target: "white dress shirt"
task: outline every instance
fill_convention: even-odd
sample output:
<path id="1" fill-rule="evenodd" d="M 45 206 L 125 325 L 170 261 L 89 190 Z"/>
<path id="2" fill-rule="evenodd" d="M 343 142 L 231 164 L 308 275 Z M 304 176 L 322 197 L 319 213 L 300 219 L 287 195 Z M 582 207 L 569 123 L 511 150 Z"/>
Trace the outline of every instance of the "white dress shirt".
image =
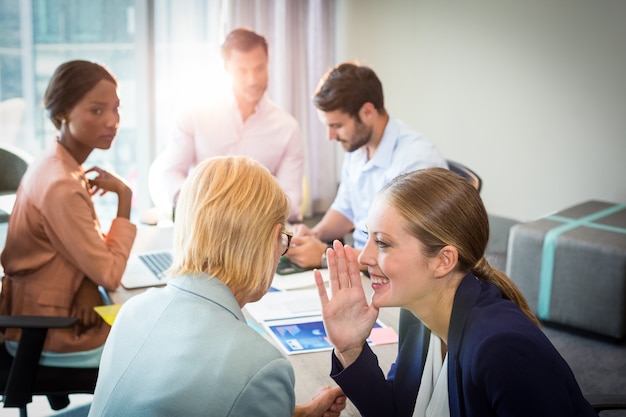
<path id="1" fill-rule="evenodd" d="M 448 360 L 447 353 L 443 359 L 441 349 L 442 343 L 439 337 L 431 333 L 428 351 L 414 410 L 413 417 L 450 417 L 448 394 L 448 380 L 447 376 Z"/>
<path id="2" fill-rule="evenodd" d="M 149 176 L 149 189 L 151 197 L 157 207 L 172 207 L 175 196 L 179 191 L 190 170 L 201 161 L 214 156 L 244 155 L 253 158 L 266 167 L 277 179 L 291 201 L 291 219 L 298 217 L 302 198 L 302 181 L 304 166 L 304 151 L 299 125 L 295 118 L 280 108 L 265 95 L 256 107 L 255 112 L 244 121 L 240 111 L 233 97 L 195 108 L 184 115 L 178 120 L 174 135 L 164 150 L 151 165 Z"/>
<path id="3" fill-rule="evenodd" d="M 442 167 L 447 168 L 447 162 L 434 145 L 428 139 L 405 124 L 390 117 L 380 143 L 373 157 L 368 160 L 366 149 L 362 147 L 352 153 L 346 153 L 342 169 L 341 183 L 331 209 L 336 210 L 351 221 L 355 227 L 353 234 L 355 249 L 362 249 L 367 239 L 365 223 L 369 209 L 377 192 L 385 185 L 398 175 L 415 170 L 433 167 Z"/>

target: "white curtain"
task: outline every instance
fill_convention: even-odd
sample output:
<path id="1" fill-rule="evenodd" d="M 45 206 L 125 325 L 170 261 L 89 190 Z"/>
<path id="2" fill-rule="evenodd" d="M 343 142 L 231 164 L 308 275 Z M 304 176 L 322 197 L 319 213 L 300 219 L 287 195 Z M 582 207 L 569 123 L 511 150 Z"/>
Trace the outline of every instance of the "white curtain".
<path id="1" fill-rule="evenodd" d="M 312 101 L 312 97 L 320 79 L 329 68 L 335 65 L 335 16 L 336 0 L 222 0 L 220 10 L 220 24 L 221 38 L 237 27 L 247 27 L 266 37 L 269 44 L 270 71 L 268 92 L 270 97 L 299 121 L 305 145 L 305 173 L 310 192 L 305 216 L 325 212 L 334 199 L 339 179 L 336 162 L 338 149 L 337 145 L 327 140 L 325 127 L 319 120 Z"/>

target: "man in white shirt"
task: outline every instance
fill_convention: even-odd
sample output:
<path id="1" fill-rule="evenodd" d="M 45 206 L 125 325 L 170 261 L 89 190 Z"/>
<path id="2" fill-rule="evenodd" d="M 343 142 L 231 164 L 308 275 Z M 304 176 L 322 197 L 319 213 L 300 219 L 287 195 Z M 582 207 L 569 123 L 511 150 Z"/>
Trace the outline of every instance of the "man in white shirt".
<path id="1" fill-rule="evenodd" d="M 402 122 L 389 116 L 384 106 L 382 83 L 372 69 L 352 63 L 343 63 L 329 70 L 321 80 L 313 99 L 321 121 L 328 127 L 328 139 L 338 141 L 346 152 L 341 175 L 341 181 L 335 200 L 318 224 L 311 229 L 302 224 L 295 226 L 292 246 L 287 255 L 292 261 L 304 268 L 325 267 L 325 255 L 328 242 L 342 238 L 352 230 L 357 256 L 367 239 L 365 221 L 374 196 L 381 188 L 399 174 L 429 167 L 448 167 L 445 159 L 428 139 Z"/>
<path id="2" fill-rule="evenodd" d="M 268 46 L 264 37 L 250 30 L 240 28 L 232 31 L 226 38 L 222 46 L 222 55 L 225 67 L 232 80 L 232 96 L 209 105 L 198 107 L 183 115 L 178 121 L 175 133 L 165 149 L 152 164 L 149 174 L 149 191 L 155 205 L 162 208 L 175 206 L 179 191 L 191 168 L 204 159 L 215 156 L 246 155 L 260 162 L 275 176 L 290 199 L 291 207 L 290 220 L 299 220 L 302 195 L 302 181 L 304 165 L 304 152 L 299 125 L 295 118 L 280 108 L 267 97 L 266 91 L 268 83 Z"/>

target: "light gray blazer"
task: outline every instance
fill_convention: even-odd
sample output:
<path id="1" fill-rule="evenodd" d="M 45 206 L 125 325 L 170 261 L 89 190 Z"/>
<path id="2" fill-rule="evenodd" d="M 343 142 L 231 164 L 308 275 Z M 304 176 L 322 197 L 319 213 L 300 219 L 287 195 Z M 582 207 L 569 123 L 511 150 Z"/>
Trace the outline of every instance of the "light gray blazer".
<path id="1" fill-rule="evenodd" d="M 175 277 L 163 288 L 154 288 L 132 298 L 123 305 L 117 317 L 104 347 L 97 384 L 89 416 L 152 416 L 266 416 L 270 417 L 292 416 L 295 405 L 295 378 L 292 366 L 278 349 L 247 325 L 242 312 L 230 290 L 218 280 L 206 275 Z"/>

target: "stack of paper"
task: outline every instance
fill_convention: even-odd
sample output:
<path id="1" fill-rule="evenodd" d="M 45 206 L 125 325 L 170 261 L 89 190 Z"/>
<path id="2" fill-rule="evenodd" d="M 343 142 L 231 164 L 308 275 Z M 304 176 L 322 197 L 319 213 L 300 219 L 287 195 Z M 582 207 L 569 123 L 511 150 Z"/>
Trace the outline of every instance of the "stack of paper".
<path id="1" fill-rule="evenodd" d="M 260 323 L 270 320 L 287 319 L 302 317 L 318 316 L 321 315 L 321 306 L 317 291 L 317 289 L 305 289 L 307 290 L 285 291 L 269 292 L 257 302 L 246 304 L 245 308 L 253 319 Z"/>
<path id="2" fill-rule="evenodd" d="M 306 271 L 284 275 L 276 274 L 275 275 L 271 286 L 281 291 L 286 290 L 290 290 L 314 287 L 316 285 L 314 277 L 314 270 L 306 270 Z M 320 270 L 324 279 L 324 282 L 328 282 L 329 278 L 328 270 Z"/>

